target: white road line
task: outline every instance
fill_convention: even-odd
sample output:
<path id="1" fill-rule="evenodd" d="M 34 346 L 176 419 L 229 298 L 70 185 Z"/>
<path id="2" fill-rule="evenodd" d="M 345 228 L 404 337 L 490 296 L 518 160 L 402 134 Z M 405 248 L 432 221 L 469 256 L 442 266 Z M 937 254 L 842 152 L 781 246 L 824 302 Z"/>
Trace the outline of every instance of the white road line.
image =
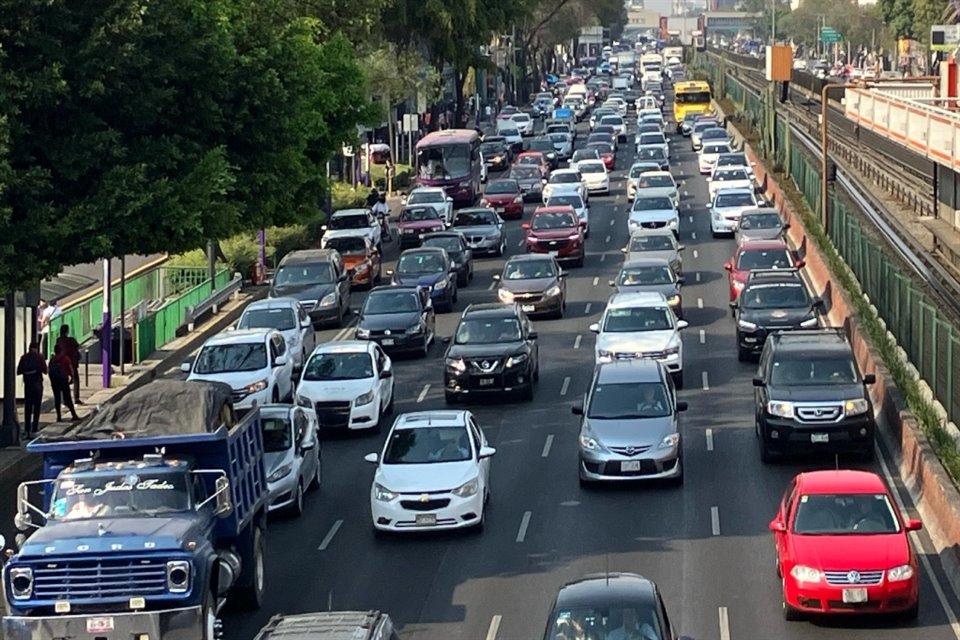
<path id="1" fill-rule="evenodd" d="M 343 524 L 343 520 L 337 520 L 333 525 L 324 538 L 318 548 L 319 551 L 323 551 L 326 550 Z"/>
<path id="2" fill-rule="evenodd" d="M 921 536 L 916 532 L 910 532 L 910 536 L 916 548 L 923 552 L 917 554 L 923 566 L 924 571 L 929 577 L 940 604 L 945 614 L 951 629 L 955 637 L 960 640 L 960 624 L 938 579 L 929 560 Z M 895 500 L 902 513 L 907 513 L 906 507 L 901 498 L 899 492 L 895 490 L 896 484 L 885 459 L 879 448 L 879 444 L 875 444 L 876 455 L 888 485 L 891 489 Z"/>
<path id="3" fill-rule="evenodd" d="M 495 280 L 491 282 L 487 290 L 490 291 L 494 290 L 494 289 L 498 283 L 497 282 L 496 280 Z"/>
<path id="4" fill-rule="evenodd" d="M 701 280 L 701 276 L 700 272 L 697 272 L 695 278 L 697 282 L 700 282 Z"/>
<path id="5" fill-rule="evenodd" d="M 517 536 L 516 537 L 516 542 L 520 543 L 524 542 L 527 531 L 532 513 L 530 511 L 526 511 L 523 515 L 521 521 Z"/>
<path id="6" fill-rule="evenodd" d="M 590 314 L 592 303 L 588 302 L 585 307 L 585 314 L 588 315 Z"/>
<path id="7" fill-rule="evenodd" d="M 519 247 L 523 247 L 525 243 L 525 238 L 523 239 L 521 239 L 517 246 Z"/>
<path id="8" fill-rule="evenodd" d="M 708 391 L 710 389 L 708 377 L 708 373 L 704 370 L 702 373 L 702 388 L 704 391 Z"/>
<path id="9" fill-rule="evenodd" d="M 610 222 L 610 226 L 614 226 L 615 222 L 616 221 L 612 219 Z"/>
<path id="10" fill-rule="evenodd" d="M 692 223 L 693 223 L 694 219 L 693 220 L 693 216 L 689 216 L 689 222 Z"/>
<path id="11" fill-rule="evenodd" d="M 606 255 L 605 253 L 601 253 L 599 261 L 604 263 Z"/>
<path id="12" fill-rule="evenodd" d="M 608 234 L 605 239 L 605 242 L 608 243 L 610 242 L 611 238 L 610 234 L 609 236 Z"/>
<path id="13" fill-rule="evenodd" d="M 570 382 L 570 377 L 568 376 L 563 380 L 560 392 L 560 396 L 565 396 L 568 390 Z"/>
<path id="14" fill-rule="evenodd" d="M 599 278 L 598 276 L 593 279 L 593 286 L 596 287 L 599 283 Z"/>
<path id="15" fill-rule="evenodd" d="M 582 337 L 582 335 L 577 335 L 575 339 L 574 345 L 573 349 L 580 349 Z"/>
<path id="16" fill-rule="evenodd" d="M 714 451 L 714 437 L 712 428 L 707 428 L 705 431 L 707 451 Z"/>
<path id="17" fill-rule="evenodd" d="M 699 340 L 700 344 L 705 344 L 705 340 L 706 336 L 705 331 L 704 329 L 700 329 L 699 334 Z"/>
<path id="18" fill-rule="evenodd" d="M 683 193 L 684 196 L 689 196 L 689 193 L 686 189 Z"/>
<path id="19" fill-rule="evenodd" d="M 431 385 L 428 383 L 426 383 L 417 398 L 417 403 L 421 403 L 427 395 L 430 389 Z"/>
<path id="20" fill-rule="evenodd" d="M 713 536 L 720 536 L 720 531 L 719 510 L 718 506 L 711 506 L 711 528 Z"/>
<path id="21" fill-rule="evenodd" d="M 699 255 L 698 250 L 694 249 L 692 253 L 693 253 L 693 256 L 695 259 L 699 257 Z"/>
<path id="22" fill-rule="evenodd" d="M 542 452 L 542 458 L 548 458 L 554 439 L 554 434 L 550 434 L 546 436 L 546 440 Z"/>
<path id="23" fill-rule="evenodd" d="M 501 622 L 502 617 L 498 614 L 493 616 L 491 620 L 490 625 L 487 632 L 485 640 L 496 640 L 499 629 Z"/>
<path id="24" fill-rule="evenodd" d="M 730 640 L 729 617 L 727 607 L 719 607 L 719 618 L 720 640 Z"/>
<path id="25" fill-rule="evenodd" d="M 696 232 L 691 232 L 691 237 L 692 239 L 696 239 Z"/>
<path id="26" fill-rule="evenodd" d="M 698 297 L 697 302 L 698 309 L 703 309 L 703 299 Z"/>

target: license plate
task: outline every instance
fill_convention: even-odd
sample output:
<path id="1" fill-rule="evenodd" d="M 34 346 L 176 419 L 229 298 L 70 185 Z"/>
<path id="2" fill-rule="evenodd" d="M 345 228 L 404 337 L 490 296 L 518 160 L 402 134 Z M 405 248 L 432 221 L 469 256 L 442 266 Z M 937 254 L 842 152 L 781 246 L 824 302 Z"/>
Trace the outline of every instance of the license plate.
<path id="1" fill-rule="evenodd" d="M 115 630 L 114 619 L 113 617 L 94 617 L 86 620 L 86 627 L 87 633 L 96 633 L 111 632 Z"/>
<path id="2" fill-rule="evenodd" d="M 754 337 L 744 337 L 744 342 L 749 343 L 756 343 L 757 341 L 758 340 Z"/>
<path id="3" fill-rule="evenodd" d="M 479 386 L 483 387 L 488 386 L 493 386 L 494 382 L 494 378 L 481 378 L 479 381 Z"/>
<path id="4" fill-rule="evenodd" d="M 640 461 L 621 461 L 621 472 L 637 472 L 641 470 L 641 465 Z"/>
<path id="5" fill-rule="evenodd" d="M 557 250 L 551 250 L 553 251 L 549 251 L 549 255 L 553 257 L 557 257 L 559 255 L 559 251 Z"/>
<path id="6" fill-rule="evenodd" d="M 417 514 L 415 520 L 415 524 L 418 526 L 434 526 L 437 522 L 437 518 L 436 514 Z"/>
<path id="7" fill-rule="evenodd" d="M 505 213 L 505 207 L 499 207 L 497 208 L 496 209 L 497 213 Z"/>
<path id="8" fill-rule="evenodd" d="M 811 434 L 811 443 L 825 443 L 829 442 L 829 434 Z"/>
<path id="9" fill-rule="evenodd" d="M 843 589 L 842 600 L 845 603 L 863 603 L 868 601 L 868 593 L 866 588 L 855 588 L 853 589 Z"/>
<path id="10" fill-rule="evenodd" d="M 394 339 L 386 338 L 382 340 L 382 345 L 385 346 L 393 346 L 395 343 Z"/>
<path id="11" fill-rule="evenodd" d="M 535 309 L 535 305 L 529 304 L 527 305 L 521 305 L 521 308 L 523 312 L 533 312 Z"/>

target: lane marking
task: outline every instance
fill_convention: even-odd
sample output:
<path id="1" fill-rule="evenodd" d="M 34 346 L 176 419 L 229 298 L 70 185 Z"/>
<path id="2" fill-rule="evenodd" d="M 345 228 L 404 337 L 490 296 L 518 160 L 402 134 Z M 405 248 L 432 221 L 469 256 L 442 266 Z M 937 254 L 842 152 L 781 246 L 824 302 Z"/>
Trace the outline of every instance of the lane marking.
<path id="1" fill-rule="evenodd" d="M 699 334 L 699 340 L 700 344 L 705 344 L 705 340 L 706 336 L 705 331 L 704 329 L 700 329 Z"/>
<path id="2" fill-rule="evenodd" d="M 426 383 L 417 398 L 416 402 L 419 403 L 423 402 L 429 391 L 431 386 L 429 383 Z"/>
<path id="3" fill-rule="evenodd" d="M 713 536 L 720 536 L 720 531 L 719 510 L 718 506 L 711 506 L 711 527 Z"/>
<path id="4" fill-rule="evenodd" d="M 487 290 L 490 291 L 494 290 L 494 289 L 498 283 L 495 280 L 491 282 Z"/>
<path id="5" fill-rule="evenodd" d="M 704 370 L 702 373 L 702 389 L 705 391 L 709 391 L 710 389 L 708 377 L 708 373 Z"/>
<path id="6" fill-rule="evenodd" d="M 593 286 L 596 287 L 599 283 L 599 276 L 596 276 L 593 280 Z"/>
<path id="7" fill-rule="evenodd" d="M 698 297 L 697 302 L 698 309 L 703 309 L 703 299 Z"/>
<path id="8" fill-rule="evenodd" d="M 695 240 L 696 238 L 696 232 L 691 232 L 691 238 Z"/>
<path id="9" fill-rule="evenodd" d="M 700 282 L 701 280 L 701 276 L 700 272 L 698 272 L 695 274 L 695 278 L 697 282 Z"/>
<path id="10" fill-rule="evenodd" d="M 523 247 L 525 243 L 525 238 L 523 239 L 521 239 L 517 246 L 519 247 Z"/>
<path id="11" fill-rule="evenodd" d="M 608 243 L 611 241 L 611 236 L 609 235 L 607 235 L 605 239 L 605 242 Z"/>
<path id="12" fill-rule="evenodd" d="M 327 549 L 331 543 L 337 533 L 343 524 L 343 520 L 337 520 L 333 525 L 324 538 L 318 548 L 319 551 L 323 551 Z"/>
<path id="13" fill-rule="evenodd" d="M 560 396 L 565 396 L 568 390 L 570 382 L 570 377 L 568 376 L 563 380 L 560 392 Z"/>
<path id="14" fill-rule="evenodd" d="M 614 226 L 615 222 L 615 220 L 611 219 L 610 222 L 610 226 Z"/>
<path id="15" fill-rule="evenodd" d="M 696 260 L 699 256 L 698 250 L 694 249 L 693 252 L 693 256 Z"/>
<path id="16" fill-rule="evenodd" d="M 692 215 L 687 218 L 689 218 L 689 222 L 692 223 L 693 223 L 694 220 Z"/>
<path id="17" fill-rule="evenodd" d="M 521 521 L 517 536 L 516 537 L 516 542 L 520 543 L 524 542 L 527 531 L 532 513 L 530 511 L 526 511 L 523 515 Z"/>
<path id="18" fill-rule="evenodd" d="M 548 458 L 554 439 L 554 434 L 550 434 L 546 436 L 546 440 L 542 452 L 542 458 Z"/>
<path id="19" fill-rule="evenodd" d="M 602 253 L 599 260 L 600 262 L 604 262 L 606 257 L 606 253 Z"/>
<path id="20" fill-rule="evenodd" d="M 707 451 L 714 451 L 714 437 L 712 428 L 707 428 L 705 431 Z"/>
<path id="21" fill-rule="evenodd" d="M 486 640 L 496 640 L 502 617 L 498 614 L 492 617 L 486 636 Z"/>
<path id="22" fill-rule="evenodd" d="M 727 607 L 719 607 L 719 618 L 720 640 L 730 640 L 729 617 Z"/>
<path id="23" fill-rule="evenodd" d="M 588 315 L 590 314 L 592 303 L 588 302 L 585 307 L 585 314 Z"/>
<path id="24" fill-rule="evenodd" d="M 577 335 L 575 339 L 574 345 L 573 349 L 580 349 L 582 337 L 582 335 Z"/>

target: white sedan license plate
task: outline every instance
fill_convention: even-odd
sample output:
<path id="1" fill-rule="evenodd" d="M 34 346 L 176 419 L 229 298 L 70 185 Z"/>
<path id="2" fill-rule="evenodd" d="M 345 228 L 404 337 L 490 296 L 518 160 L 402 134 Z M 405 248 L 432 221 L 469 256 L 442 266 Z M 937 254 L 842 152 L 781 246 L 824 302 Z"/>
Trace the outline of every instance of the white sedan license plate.
<path id="1" fill-rule="evenodd" d="M 114 619 L 115 618 L 107 616 L 108 617 L 94 617 L 86 619 L 86 627 L 87 633 L 96 633 L 111 632 L 115 630 Z"/>
<path id="2" fill-rule="evenodd" d="M 842 600 L 845 603 L 863 603 L 868 601 L 868 593 L 866 588 L 855 588 L 853 589 L 843 589 Z"/>
<path id="3" fill-rule="evenodd" d="M 811 443 L 829 443 L 829 434 L 811 434 Z"/>
<path id="4" fill-rule="evenodd" d="M 416 526 L 435 526 L 437 523 L 437 518 L 436 514 L 417 514 L 415 521 Z"/>
<path id="5" fill-rule="evenodd" d="M 481 378 L 479 381 L 479 385 L 482 387 L 487 386 L 493 386 L 494 382 L 494 378 Z"/>
<path id="6" fill-rule="evenodd" d="M 553 251 L 549 251 L 549 255 L 555 257 L 556 257 L 559 255 L 559 251 L 557 250 L 551 250 Z"/>
<path id="7" fill-rule="evenodd" d="M 641 463 L 637 460 L 632 461 L 621 461 L 621 472 L 639 472 L 641 469 Z"/>
<path id="8" fill-rule="evenodd" d="M 382 340 L 382 345 L 385 346 L 393 346 L 395 343 L 394 339 L 390 338 L 386 338 Z"/>
<path id="9" fill-rule="evenodd" d="M 535 305 L 529 304 L 525 305 L 521 305 L 521 308 L 523 312 L 533 312 L 535 309 Z"/>

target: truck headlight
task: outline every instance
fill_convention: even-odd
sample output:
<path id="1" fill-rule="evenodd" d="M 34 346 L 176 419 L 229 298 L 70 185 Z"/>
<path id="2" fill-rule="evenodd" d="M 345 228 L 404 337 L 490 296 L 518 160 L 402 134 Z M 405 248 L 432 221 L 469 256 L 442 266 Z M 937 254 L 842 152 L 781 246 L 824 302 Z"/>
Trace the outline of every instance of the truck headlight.
<path id="1" fill-rule="evenodd" d="M 12 567 L 9 572 L 12 595 L 15 600 L 23 600 L 28 599 L 32 596 L 34 580 L 32 567 Z"/>
<path id="2" fill-rule="evenodd" d="M 847 400 L 844 404 L 844 411 L 846 416 L 851 416 L 860 415 L 867 412 L 869 408 L 868 400 L 860 398 L 862 399 Z"/>
<path id="3" fill-rule="evenodd" d="M 191 566 L 189 561 L 183 560 L 167 561 L 166 571 L 167 581 L 167 590 L 171 593 L 184 593 L 188 591 L 190 587 L 191 577 Z"/>
<path id="4" fill-rule="evenodd" d="M 774 401 L 767 402 L 767 411 L 772 415 L 784 418 L 792 418 L 794 413 L 794 407 L 792 402 Z"/>
<path id="5" fill-rule="evenodd" d="M 358 407 L 366 405 L 371 403 L 374 399 L 374 391 L 372 390 L 363 394 L 356 398 L 354 402 L 354 406 Z"/>

